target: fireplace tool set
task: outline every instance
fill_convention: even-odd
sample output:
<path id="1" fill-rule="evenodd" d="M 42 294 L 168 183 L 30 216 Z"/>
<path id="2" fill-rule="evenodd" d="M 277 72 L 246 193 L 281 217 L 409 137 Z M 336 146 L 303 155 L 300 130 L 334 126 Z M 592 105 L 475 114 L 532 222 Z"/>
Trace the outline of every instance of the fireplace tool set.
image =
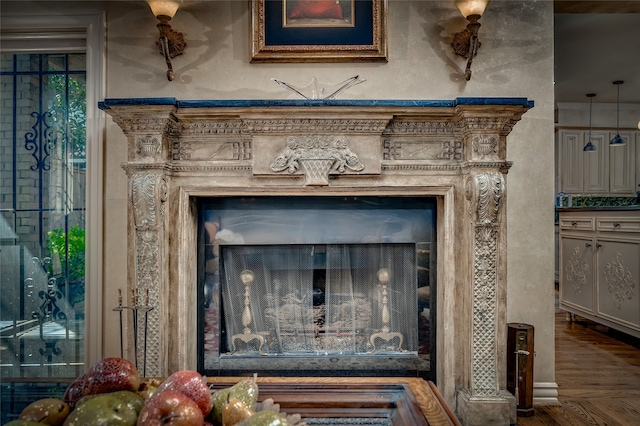
<path id="1" fill-rule="evenodd" d="M 145 290 L 145 304 L 139 304 L 140 296 L 137 288 L 131 290 L 132 306 L 123 305 L 122 289 L 118 288 L 118 305 L 112 310 L 119 313 L 120 337 L 120 357 L 124 359 L 123 348 L 124 322 L 123 321 L 123 311 L 128 309 L 132 311 L 133 317 L 133 322 L 134 356 L 136 368 L 139 368 L 138 363 L 138 342 L 139 320 L 139 314 L 143 315 L 142 335 L 143 343 L 143 349 L 142 376 L 146 377 L 147 342 L 148 328 L 148 318 L 149 312 L 155 308 L 149 305 L 149 289 Z"/>

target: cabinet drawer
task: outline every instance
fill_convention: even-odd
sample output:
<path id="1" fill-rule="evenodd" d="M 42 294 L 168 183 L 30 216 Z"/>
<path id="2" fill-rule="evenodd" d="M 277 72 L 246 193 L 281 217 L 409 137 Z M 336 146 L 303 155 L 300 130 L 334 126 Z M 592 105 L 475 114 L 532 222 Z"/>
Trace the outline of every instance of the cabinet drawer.
<path id="1" fill-rule="evenodd" d="M 640 233 L 640 218 L 623 218 L 608 217 L 604 218 L 597 218 L 597 229 L 600 231 L 608 231 L 623 232 Z"/>
<path id="2" fill-rule="evenodd" d="M 559 221 L 560 228 L 564 230 L 576 230 L 591 231 L 595 230 L 595 217 L 561 217 Z"/>

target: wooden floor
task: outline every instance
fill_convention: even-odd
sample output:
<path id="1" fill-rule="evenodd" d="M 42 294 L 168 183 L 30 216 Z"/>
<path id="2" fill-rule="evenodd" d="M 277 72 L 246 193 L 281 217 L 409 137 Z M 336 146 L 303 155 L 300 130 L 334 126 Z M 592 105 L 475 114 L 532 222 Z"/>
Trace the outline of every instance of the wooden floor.
<path id="1" fill-rule="evenodd" d="M 556 379 L 560 405 L 554 406 L 534 406 L 534 417 L 519 417 L 517 424 L 521 426 L 544 425 L 588 425 L 627 426 L 640 425 L 640 340 L 578 317 L 573 323 L 566 320 L 566 315 L 558 313 L 556 317 Z"/>

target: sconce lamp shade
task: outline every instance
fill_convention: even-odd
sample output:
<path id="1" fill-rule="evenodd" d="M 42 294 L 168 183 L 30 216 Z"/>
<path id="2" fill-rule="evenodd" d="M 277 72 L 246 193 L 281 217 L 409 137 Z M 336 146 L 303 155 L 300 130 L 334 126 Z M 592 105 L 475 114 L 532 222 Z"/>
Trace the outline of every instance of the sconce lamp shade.
<path id="1" fill-rule="evenodd" d="M 162 16 L 167 16 L 171 18 L 175 15 L 177 11 L 183 3 L 183 0 L 147 0 L 147 1 L 155 17 Z"/>
<path id="2" fill-rule="evenodd" d="M 456 5 L 462 14 L 466 18 L 473 15 L 483 16 L 482 15 L 490 0 L 455 0 Z"/>

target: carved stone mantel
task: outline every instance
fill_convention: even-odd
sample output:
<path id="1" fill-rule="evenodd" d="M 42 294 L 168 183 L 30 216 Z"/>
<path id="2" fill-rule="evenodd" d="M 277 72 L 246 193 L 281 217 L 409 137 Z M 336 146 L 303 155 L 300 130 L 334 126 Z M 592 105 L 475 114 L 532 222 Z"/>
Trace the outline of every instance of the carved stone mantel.
<path id="1" fill-rule="evenodd" d="M 148 376 L 164 376 L 175 370 L 197 367 L 196 253 L 197 215 L 194 201 L 199 197 L 235 195 L 391 195 L 434 196 L 438 199 L 438 317 L 436 378 L 440 391 L 464 424 L 508 424 L 515 411 L 515 400 L 506 390 L 506 280 L 505 175 L 512 164 L 506 161 L 506 137 L 533 102 L 520 98 L 461 98 L 450 101 L 179 101 L 171 99 L 107 99 L 99 106 L 114 119 L 128 138 L 128 162 L 123 165 L 129 178 L 129 252 L 129 288 L 149 295 L 150 313 L 146 363 Z M 138 358 L 143 353 L 138 335 Z"/>

